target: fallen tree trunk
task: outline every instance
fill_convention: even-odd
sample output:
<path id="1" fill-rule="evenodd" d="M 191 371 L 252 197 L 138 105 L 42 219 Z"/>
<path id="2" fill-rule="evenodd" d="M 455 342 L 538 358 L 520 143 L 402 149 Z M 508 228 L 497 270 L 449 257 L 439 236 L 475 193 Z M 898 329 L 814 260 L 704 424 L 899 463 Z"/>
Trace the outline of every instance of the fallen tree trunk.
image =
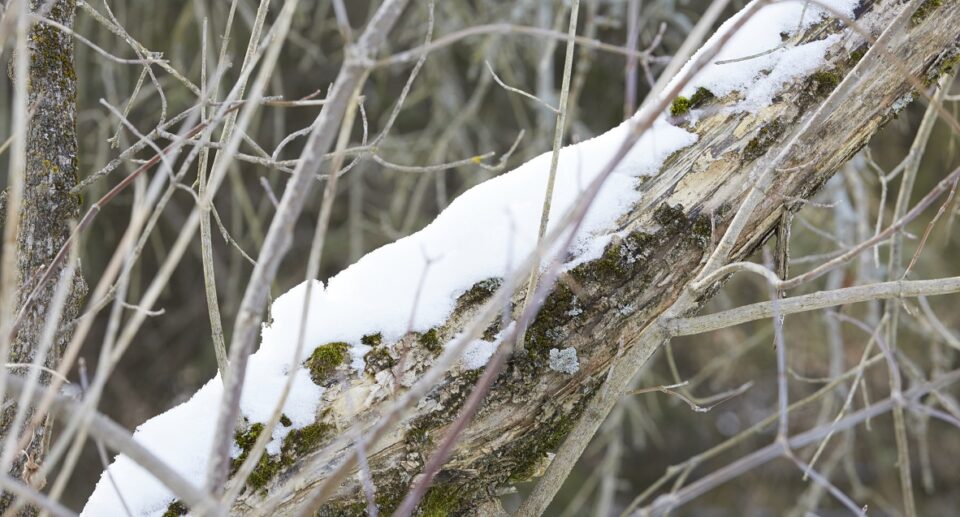
<path id="1" fill-rule="evenodd" d="M 455 449 L 422 502 L 421 511 L 429 515 L 484 512 L 502 487 L 534 477 L 543 469 L 548 453 L 557 449 L 571 432 L 590 434 L 590 421 L 598 425 L 619 395 L 616 391 L 598 392 L 614 367 L 622 378 L 640 367 L 667 336 L 656 323 L 663 314 L 686 314 L 703 304 L 711 292 L 692 298 L 685 294 L 756 180 L 770 164 L 772 156 L 781 156 L 761 203 L 755 208 L 726 261 L 748 258 L 773 232 L 785 210 L 797 211 L 823 184 L 902 108 L 903 100 L 914 94 L 916 81 L 928 86 L 957 62 L 960 3 L 938 6 L 930 0 L 912 15 L 916 2 L 905 4 L 863 2 L 857 10 L 857 24 L 874 39 L 890 27 L 882 40 L 887 52 L 873 48 L 866 36 L 831 18 L 803 32 L 801 43 L 839 34 L 820 70 L 784 86 L 771 104 L 754 113 L 722 109 L 737 102 L 737 94 L 708 101 L 695 123 L 680 108 L 671 122 L 699 135 L 697 143 L 670 156 L 657 175 L 641 185 L 642 199 L 618 224 L 624 238 L 609 245 L 601 258 L 579 265 L 552 291 L 526 335 L 524 351 L 511 356 L 477 415 L 460 436 Z M 459 299 L 457 308 L 446 323 L 424 334 L 411 334 L 389 349 L 372 336 L 365 374 L 350 374 L 346 384 L 328 383 L 319 420 L 308 429 L 292 432 L 279 457 L 264 457 L 232 510 L 238 514 L 266 507 L 287 515 L 306 505 L 314 491 L 354 449 L 348 442 L 334 440 L 356 423 L 369 431 L 411 382 L 431 365 L 438 347 L 460 333 L 498 286 L 496 278 L 478 284 Z M 366 448 L 380 513 L 392 512 L 409 489 L 464 404 L 481 371 L 452 369 L 419 406 L 410 410 L 405 423 Z M 320 509 L 320 515 L 364 515 L 367 505 L 358 476 L 349 475 Z M 580 369 L 573 374 L 550 368 L 550 349 L 575 347 Z M 248 431 L 237 438 L 241 449 L 252 444 L 256 436 Z M 336 361 L 318 372 L 333 379 L 332 370 L 348 371 Z M 331 342 L 330 356 L 342 360 L 343 353 Z M 519 309 L 525 293 L 517 292 L 512 298 Z M 501 331 L 494 323 L 488 334 Z"/>

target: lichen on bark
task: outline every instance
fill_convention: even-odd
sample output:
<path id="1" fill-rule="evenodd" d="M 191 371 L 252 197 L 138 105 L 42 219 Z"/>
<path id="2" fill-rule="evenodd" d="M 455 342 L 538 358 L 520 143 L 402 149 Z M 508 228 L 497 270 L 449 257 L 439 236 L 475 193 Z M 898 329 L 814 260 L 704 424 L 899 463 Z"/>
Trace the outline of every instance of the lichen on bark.
<path id="1" fill-rule="evenodd" d="M 77 91 L 73 41 L 71 36 L 48 24 L 33 23 L 28 36 L 28 49 L 17 48 L 15 52 L 29 51 L 28 104 L 31 117 L 27 125 L 23 199 L 19 216 L 17 260 L 18 278 L 17 308 L 22 307 L 32 291 L 39 275 L 67 240 L 71 231 L 71 223 L 80 216 L 80 198 L 70 191 L 78 182 L 78 147 L 76 135 Z M 48 282 L 40 288 L 20 323 L 7 360 L 14 363 L 29 363 L 33 360 L 54 291 L 65 265 L 61 264 Z M 86 288 L 78 267 L 61 317 L 61 327 L 44 362 L 45 367 L 56 369 L 72 333 L 66 324 L 77 317 Z M 77 0 L 29 0 L 31 13 L 53 20 L 69 28 L 73 26 Z M 27 450 L 39 464 L 48 439 L 46 426 L 38 426 L 34 432 Z M 17 405 L 12 404 L 5 409 L 0 420 L 0 436 L 23 431 L 10 429 Z M 10 496 L 5 492 L 0 500 L 0 511 L 10 504 Z M 19 455 L 10 474 L 17 477 L 23 455 Z M 40 375 L 43 383 L 49 382 L 49 373 Z M 13 369 L 13 374 L 26 374 L 22 369 Z"/>

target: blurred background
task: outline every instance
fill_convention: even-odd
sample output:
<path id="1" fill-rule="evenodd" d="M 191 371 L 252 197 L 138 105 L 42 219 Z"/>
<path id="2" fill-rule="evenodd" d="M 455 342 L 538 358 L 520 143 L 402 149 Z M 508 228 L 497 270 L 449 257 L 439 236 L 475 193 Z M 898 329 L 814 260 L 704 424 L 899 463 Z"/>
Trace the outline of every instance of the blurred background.
<path id="1" fill-rule="evenodd" d="M 570 5 L 560 0 L 473 0 L 436 3 L 432 38 L 437 41 L 469 28 L 499 24 L 430 51 L 389 136 L 370 152 L 356 153 L 357 163 L 341 182 L 320 275 L 326 280 L 369 251 L 420 229 L 464 190 L 551 148 L 555 116 L 542 106 L 505 90 L 493 77 L 486 62 L 503 82 L 557 104 L 565 44 L 545 31 L 565 31 Z M 679 397 L 656 392 L 632 396 L 611 416 L 547 514 L 552 515 L 617 515 L 669 469 L 737 435 L 739 442 L 692 468 L 688 482 L 773 441 L 776 425 L 741 434 L 776 411 L 776 372 L 772 325 L 767 321 L 677 340 L 646 367 L 639 387 L 690 381 L 683 392 L 699 411 Z M 615 126 L 632 112 L 709 4 L 702 0 L 582 0 L 578 35 L 609 46 L 578 45 L 572 84 L 569 141 L 583 140 Z M 109 383 L 99 409 L 129 429 L 181 402 L 217 372 L 204 296 L 199 241 L 195 241 L 157 305 L 165 312 L 149 319 Z M 889 180 L 884 197 L 881 177 L 893 171 L 907 153 L 926 107 L 917 101 L 905 109 L 795 219 L 792 236 L 792 272 L 806 270 L 871 234 L 879 214 L 888 225 L 900 179 Z M 143 133 L 197 103 L 197 97 L 176 78 L 154 66 L 146 77 L 142 66 L 110 62 L 84 44 L 77 44 L 81 178 L 100 169 L 136 140 L 99 101 L 129 111 L 128 120 Z M 232 38 L 221 40 L 230 2 L 207 0 L 91 0 L 88 7 L 104 13 L 108 6 L 130 36 L 196 84 L 200 84 L 203 48 L 212 69 L 222 43 L 232 64 L 223 84 L 233 84 L 259 2 L 240 0 Z M 255 257 L 288 174 L 281 167 L 236 161 L 214 204 L 222 228 L 214 227 L 215 265 L 226 338 L 252 266 L 242 253 Z M 793 402 L 821 390 L 830 378 L 857 365 L 870 335 L 835 315 L 839 313 L 876 324 L 881 304 L 862 304 L 853 308 L 789 316 L 785 324 Z M 834 437 L 818 461 L 818 469 L 875 515 L 896 515 L 901 507 L 891 417 L 887 415 Z M 675 515 L 839 515 L 847 512 L 786 460 L 777 460 L 719 487 L 677 511 Z M 325 92 L 342 62 L 342 41 L 329 0 L 303 1 L 267 94 L 290 100 Z M 947 424 L 907 414 L 915 481 L 921 515 L 954 515 L 960 507 L 960 432 Z M 908 381 L 959 366 L 956 354 L 915 301 L 901 315 L 900 345 Z M 320 108 L 268 106 L 261 109 L 240 152 L 286 160 L 298 157 L 304 138 L 284 142 L 287 135 L 310 126 Z M 132 193 L 125 193 L 108 205 L 82 241 L 81 259 L 87 280 L 98 278 L 128 221 Z M 171 246 L 195 199 L 179 190 L 168 205 L 133 275 L 129 299 L 137 299 Z M 368 140 L 383 127 L 416 59 L 377 66 L 363 94 Z M 933 278 L 957 274 L 958 243 L 953 221 L 957 206 L 953 201 L 933 231 L 909 278 Z M 925 149 L 912 199 L 918 199 L 957 164 L 956 136 L 938 122 Z M 319 182 L 297 227 L 298 236 L 273 287 L 274 296 L 301 282 L 320 197 Z M 881 246 L 878 262 L 869 253 L 849 267 L 790 294 L 884 280 L 887 249 Z M 427 1 L 412 2 L 380 58 L 422 45 L 429 31 Z M 791 431 L 798 432 L 834 418 L 850 386 L 845 383 L 791 414 Z M 78 10 L 76 32 L 117 56 L 136 57 L 129 43 L 100 24 L 85 7 Z M 737 277 L 705 309 L 710 312 L 769 298 L 766 286 L 754 277 Z M 81 508 L 103 468 L 92 444 L 85 452 L 64 501 L 69 507 Z M 853 399 L 853 410 L 888 396 L 887 374 L 882 362 L 866 370 L 864 391 Z M 139 164 L 132 159 L 82 193 L 87 207 Z M 929 299 L 930 308 L 955 335 L 960 316 L 954 300 Z M 352 27 L 363 26 L 377 0 L 346 1 Z M 95 365 L 106 314 L 82 349 L 88 365 Z M 471 163 L 430 171 L 403 168 L 461 161 L 489 153 L 481 166 Z M 921 236 L 936 210 L 930 210 L 907 228 L 914 237 Z M 11 107 L 11 83 L 0 80 L 0 108 Z M 621 49 L 644 50 L 647 57 L 631 61 Z M 914 254 L 918 238 L 906 239 L 905 255 Z M 364 128 L 357 127 L 351 147 L 364 142 Z M 9 116 L 1 116 L 0 134 L 10 134 Z M 515 508 L 521 495 L 506 495 L 505 506 Z M 720 21 L 744 4 L 733 0 Z M 517 149 L 500 163 L 522 131 Z M 956 98 L 947 107 L 957 114 Z"/>

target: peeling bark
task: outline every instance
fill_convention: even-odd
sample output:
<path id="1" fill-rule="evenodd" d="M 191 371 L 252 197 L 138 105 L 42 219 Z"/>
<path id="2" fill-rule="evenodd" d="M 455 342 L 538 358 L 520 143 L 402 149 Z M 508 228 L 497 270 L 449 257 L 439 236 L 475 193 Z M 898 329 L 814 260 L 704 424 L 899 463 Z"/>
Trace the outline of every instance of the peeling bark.
<path id="1" fill-rule="evenodd" d="M 840 33 L 840 41 L 831 48 L 821 70 L 787 85 L 771 105 L 754 114 L 729 112 L 717 108 L 735 103 L 738 94 L 719 99 L 703 99 L 703 117 L 693 126 L 685 113 L 672 120 L 699 135 L 698 143 L 671 156 L 658 174 L 639 187 L 643 197 L 618 225 L 626 237 L 609 245 L 602 257 L 570 271 L 576 293 L 562 282 L 553 290 L 527 334 L 525 352 L 512 357 L 419 508 L 424 515 L 484 513 L 501 489 L 541 473 L 548 453 L 559 446 L 578 419 L 604 417 L 582 414 L 624 347 L 637 346 L 638 336 L 676 302 L 687 285 L 692 281 L 766 162 L 764 158 L 788 152 L 765 197 L 737 242 L 730 261 L 745 259 L 770 237 L 785 210 L 799 210 L 796 200 L 809 198 L 894 115 L 892 107 L 914 89 L 901 70 L 880 58 L 861 60 L 868 45 L 863 36 L 832 19 L 805 31 L 804 42 Z M 275 503 L 279 514 L 292 514 L 351 449 L 326 449 L 336 435 L 345 433 L 355 421 L 368 431 L 400 392 L 428 368 L 441 345 L 458 333 L 495 289 L 496 279 L 478 284 L 460 298 L 457 309 L 446 323 L 425 334 L 409 334 L 400 343 L 375 345 L 367 371 L 357 376 L 343 363 L 325 375 L 348 375 L 348 385 L 330 382 L 317 421 L 319 432 L 307 443 L 286 443 L 280 458 L 265 458 L 260 473 L 231 509 L 237 514 Z M 381 514 L 394 510 L 464 403 L 480 372 L 453 369 L 398 429 L 367 449 Z M 928 85 L 957 61 L 960 2 L 947 2 L 931 14 L 912 21 L 888 41 L 888 49 L 923 83 Z M 320 515 L 364 515 L 367 507 L 357 476 L 352 475 L 320 511 Z M 857 23 L 876 38 L 906 6 L 889 1 L 864 3 L 858 10 Z M 819 123 L 806 128 L 814 112 L 842 79 L 852 81 L 852 94 Z M 575 347 L 581 370 L 571 375 L 549 369 L 549 349 Z M 304 473 L 308 482 L 294 486 L 293 479 Z M 795 135 L 797 144 L 786 150 L 786 142 Z M 517 292 L 512 300 L 523 300 L 524 292 Z M 497 333 L 496 323 L 487 333 Z"/>
<path id="2" fill-rule="evenodd" d="M 23 306 L 40 274 L 67 240 L 71 231 L 71 222 L 79 218 L 80 197 L 69 192 L 77 184 L 76 77 L 72 37 L 49 25 L 34 23 L 29 32 L 29 75 L 27 104 L 31 114 L 26 137 L 26 163 L 24 193 L 21 210 L 18 243 L 18 309 Z M 33 361 L 56 285 L 56 280 L 46 284 L 37 294 L 22 319 L 8 359 L 11 363 L 29 363 Z M 57 0 L 53 2 L 30 0 L 30 12 L 51 19 L 72 28 L 76 9 L 76 0 Z M 86 287 L 79 272 L 70 280 L 73 284 L 61 317 L 61 326 L 77 317 Z M 69 329 L 58 333 L 44 363 L 47 367 L 55 370 L 72 333 Z M 49 424 L 35 429 L 27 451 L 39 464 L 48 441 Z M 0 436 L 23 431 L 10 429 L 17 405 L 12 404 L 3 413 L 0 422 Z M 19 478 L 24 457 L 19 452 L 10 475 Z M 5 509 L 11 500 L 6 492 L 0 502 L 0 510 Z M 27 369 L 15 368 L 12 373 L 26 376 Z M 44 385 L 49 381 L 49 374 L 43 373 L 40 378 Z M 52 278 L 60 280 L 59 270 Z M 50 8 L 42 13 L 45 3 Z"/>

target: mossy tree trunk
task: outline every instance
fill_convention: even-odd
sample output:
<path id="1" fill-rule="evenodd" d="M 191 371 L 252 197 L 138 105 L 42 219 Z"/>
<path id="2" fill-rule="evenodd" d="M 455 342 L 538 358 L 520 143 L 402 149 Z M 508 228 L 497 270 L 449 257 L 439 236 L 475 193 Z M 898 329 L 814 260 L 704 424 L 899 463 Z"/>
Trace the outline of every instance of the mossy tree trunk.
<path id="1" fill-rule="evenodd" d="M 70 190 L 77 184 L 78 147 L 76 133 L 77 107 L 77 87 L 73 38 L 48 24 L 34 23 L 29 32 L 29 69 L 27 106 L 31 116 L 27 127 L 25 183 L 21 208 L 18 241 L 18 311 L 23 306 L 41 275 L 70 235 L 71 225 L 79 216 L 80 198 Z M 7 360 L 12 363 L 28 363 L 33 362 L 56 287 L 65 266 L 61 264 L 50 280 L 38 292 L 21 320 Z M 77 318 L 86 287 L 78 268 L 73 278 L 66 280 L 73 283 L 60 319 L 61 331 L 57 333 L 44 362 L 45 367 L 55 369 L 72 334 L 66 324 Z M 76 10 L 76 0 L 29 0 L 30 12 L 72 28 Z M 50 430 L 47 424 L 35 428 L 26 451 L 37 463 L 41 463 Z M 20 435 L 24 429 L 10 429 L 17 406 L 13 405 L 4 411 L 0 425 L 0 437 L 12 432 Z M 24 456 L 17 450 L 18 456 L 10 475 L 20 478 Z M 4 494 L 0 509 L 9 504 L 8 494 Z M 27 370 L 14 368 L 13 373 L 25 375 Z M 50 379 L 45 372 L 40 378 L 45 385 Z"/>
<path id="2" fill-rule="evenodd" d="M 525 351 L 510 358 L 475 419 L 460 436 L 456 448 L 419 507 L 427 515 L 483 512 L 504 486 L 536 476 L 549 452 L 560 446 L 626 348 L 645 347 L 648 359 L 661 343 L 648 337 L 659 316 L 673 307 L 701 267 L 770 157 L 787 152 L 764 198 L 734 246 L 730 261 L 744 260 L 769 238 L 786 210 L 798 210 L 822 185 L 894 115 L 900 100 L 917 92 L 903 70 L 879 52 L 866 52 L 871 46 L 862 34 L 831 18 L 801 35 L 804 42 L 840 35 L 818 72 L 787 85 L 770 105 L 753 114 L 720 109 L 736 102 L 738 95 L 706 100 L 696 125 L 680 109 L 672 122 L 699 134 L 698 142 L 670 157 L 657 175 L 639 187 L 643 199 L 619 222 L 625 238 L 609 246 L 601 258 L 570 271 L 576 293 L 560 282 L 527 332 Z M 351 446 L 329 446 L 357 422 L 368 432 L 402 392 L 435 360 L 439 346 L 460 332 L 497 285 L 496 279 L 478 284 L 460 298 L 457 309 L 447 323 L 424 334 L 409 334 L 398 344 L 380 343 L 376 336 L 368 336 L 375 345 L 365 373 L 356 376 L 346 364 L 324 368 L 325 401 L 311 430 L 288 440 L 279 456 L 264 458 L 232 510 L 238 515 L 265 504 L 277 506 L 280 515 L 294 513 L 309 499 L 311 493 L 352 450 Z M 378 443 L 366 445 L 380 513 L 392 512 L 454 421 L 479 374 L 454 368 L 411 413 L 406 423 Z M 921 83 L 928 85 L 957 62 L 960 2 L 946 2 L 911 18 L 900 16 L 909 3 L 865 1 L 857 10 L 857 24 L 876 38 L 899 16 L 902 25 L 885 40 L 889 52 Z M 367 507 L 358 477 L 351 474 L 320 510 L 321 515 L 364 515 Z M 575 347 L 581 368 L 574 375 L 549 369 L 549 349 Z M 814 116 L 842 80 L 848 96 L 831 100 L 827 110 Z M 685 313 L 706 302 L 706 296 L 682 308 Z M 336 382 L 337 375 L 348 375 L 348 384 Z M 605 414 L 589 414 L 589 418 L 602 419 Z"/>

